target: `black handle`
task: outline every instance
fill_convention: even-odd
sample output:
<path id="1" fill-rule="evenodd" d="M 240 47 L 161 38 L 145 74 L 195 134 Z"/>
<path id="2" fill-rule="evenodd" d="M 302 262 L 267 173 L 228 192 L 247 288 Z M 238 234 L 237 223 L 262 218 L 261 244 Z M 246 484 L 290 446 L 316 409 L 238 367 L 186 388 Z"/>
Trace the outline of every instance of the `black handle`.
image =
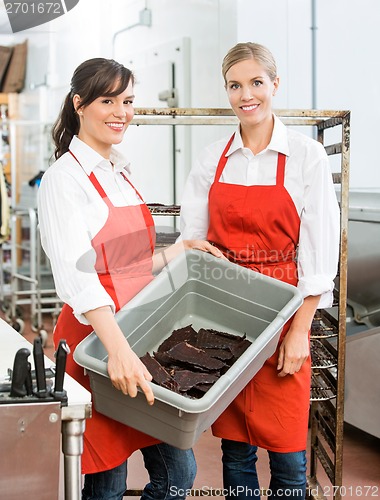
<path id="1" fill-rule="evenodd" d="M 25 348 L 20 348 L 17 352 L 15 356 L 13 368 L 12 377 L 10 396 L 13 397 L 23 397 L 27 395 L 30 391 L 30 364 L 28 360 L 30 353 L 29 349 Z"/>
<path id="2" fill-rule="evenodd" d="M 33 355 L 34 359 L 35 371 L 36 382 L 37 388 L 34 394 L 39 397 L 44 398 L 48 396 L 48 392 L 46 386 L 46 378 L 45 369 L 44 356 L 41 338 L 37 336 L 34 340 L 33 349 Z"/>
<path id="3" fill-rule="evenodd" d="M 27 364 L 27 369 L 26 378 L 25 382 L 26 392 L 28 396 L 32 396 L 33 394 L 33 387 L 31 371 L 31 365 L 29 361 Z"/>
<path id="4" fill-rule="evenodd" d="M 56 360 L 56 367 L 55 384 L 54 391 L 52 391 L 52 394 L 56 400 L 64 401 L 67 400 L 67 394 L 63 387 L 66 364 L 67 355 L 70 351 L 65 339 L 61 339 L 58 346 L 57 350 L 55 354 Z"/>

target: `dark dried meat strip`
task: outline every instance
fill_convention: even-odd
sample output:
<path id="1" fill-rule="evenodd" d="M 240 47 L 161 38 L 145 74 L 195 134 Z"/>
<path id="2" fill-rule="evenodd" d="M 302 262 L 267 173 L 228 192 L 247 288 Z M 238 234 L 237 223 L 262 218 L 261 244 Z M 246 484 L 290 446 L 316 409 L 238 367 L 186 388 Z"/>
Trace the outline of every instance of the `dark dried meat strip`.
<path id="1" fill-rule="evenodd" d="M 144 356 L 140 357 L 140 359 L 146 367 L 152 376 L 153 377 L 153 381 L 160 385 L 173 379 L 171 376 L 159 362 L 148 353 L 147 352 Z"/>
<path id="2" fill-rule="evenodd" d="M 173 362 L 172 358 L 169 356 L 168 356 L 166 352 L 153 352 L 153 357 L 163 366 L 167 368 L 172 366 Z"/>
<path id="3" fill-rule="evenodd" d="M 241 336 L 218 331 L 213 329 L 200 329 L 198 333 L 194 330 L 191 324 L 186 327 L 174 330 L 170 336 L 159 345 L 158 351 L 153 353 L 153 357 L 148 354 L 144 357 L 149 370 L 154 378 L 153 380 L 160 385 L 175 392 L 180 393 L 190 398 L 201 398 L 224 372 L 225 373 L 236 360 L 251 344 L 245 335 Z"/>
<path id="4" fill-rule="evenodd" d="M 225 363 L 208 355 L 205 351 L 197 348 L 193 346 L 186 342 L 181 342 L 169 350 L 166 354 L 172 358 L 174 362 L 175 361 L 188 364 L 195 367 L 199 367 L 207 370 L 208 371 L 213 371 L 222 369 L 225 365 Z"/>
<path id="5" fill-rule="evenodd" d="M 222 332 L 218 332 L 214 330 L 201 328 L 198 332 L 196 346 L 202 349 L 207 348 L 213 348 L 217 349 L 219 348 L 224 349 L 228 349 L 232 343 L 233 344 L 241 342 L 245 337 L 234 336 L 230 334 L 226 334 Z"/>
<path id="6" fill-rule="evenodd" d="M 186 392 L 194 387 L 198 387 L 199 384 L 206 384 L 210 385 L 217 381 L 219 377 L 218 374 L 208 373 L 200 373 L 194 372 L 190 370 L 178 370 L 174 371 L 173 378 L 177 383 L 181 392 Z"/>
<path id="7" fill-rule="evenodd" d="M 198 384 L 193 388 L 195 389 L 202 393 L 202 395 L 208 391 L 212 386 L 214 384 Z"/>
<path id="8" fill-rule="evenodd" d="M 197 337 L 197 332 L 192 328 L 192 324 L 187 326 L 179 329 L 174 330 L 170 336 L 160 344 L 158 348 L 158 352 L 164 352 L 169 350 L 177 344 L 181 342 L 186 341 L 193 345 Z"/>
<path id="9" fill-rule="evenodd" d="M 227 361 L 233 358 L 233 354 L 230 349 L 226 349 L 220 348 L 221 349 L 211 348 L 204 348 L 205 352 L 212 357 L 223 361 Z"/>
<path id="10" fill-rule="evenodd" d="M 252 343 L 252 342 L 247 339 L 243 339 L 240 343 L 233 345 L 230 346 L 229 349 L 233 355 L 234 360 L 237 360 L 245 351 Z"/>
<path id="11" fill-rule="evenodd" d="M 213 329 L 208 329 L 206 330 L 218 336 L 223 337 L 224 337 L 231 340 L 233 342 L 240 342 L 240 341 L 245 339 L 246 337 L 245 333 L 241 336 L 234 334 L 229 333 L 220 331 Z"/>
<path id="12" fill-rule="evenodd" d="M 161 384 L 162 386 L 163 387 L 176 393 L 180 393 L 180 389 L 177 382 L 172 379 Z"/>

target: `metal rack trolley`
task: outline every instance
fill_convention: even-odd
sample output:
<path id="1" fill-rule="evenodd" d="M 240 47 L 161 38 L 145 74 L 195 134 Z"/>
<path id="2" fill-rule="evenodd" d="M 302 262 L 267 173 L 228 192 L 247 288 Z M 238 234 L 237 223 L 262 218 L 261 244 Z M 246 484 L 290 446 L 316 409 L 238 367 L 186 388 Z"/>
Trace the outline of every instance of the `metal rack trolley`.
<path id="1" fill-rule="evenodd" d="M 24 325 L 21 305 L 30 307 L 30 317 L 33 330 L 39 334 L 44 345 L 47 339 L 47 333 L 43 326 L 43 321 L 42 317 L 44 313 L 51 313 L 54 320 L 58 314 L 61 306 L 61 300 L 57 297 L 52 280 L 50 266 L 41 247 L 38 225 L 37 208 L 37 187 L 31 189 L 24 201 L 19 199 L 20 191 L 20 170 L 18 148 L 19 127 L 33 127 L 38 130 L 38 127 L 48 126 L 39 122 L 14 120 L 8 120 L 11 164 L 11 202 L 10 235 L 9 246 L 11 255 L 10 278 L 10 297 L 9 304 L 6 308 L 6 318 L 13 328 L 22 333 Z M 23 230 L 28 234 L 23 235 Z M 51 279 L 46 279 L 49 275 Z"/>
<path id="2" fill-rule="evenodd" d="M 22 334 L 24 327 L 22 306 L 30 307 L 30 317 L 32 328 L 41 338 L 44 346 L 47 340 L 48 335 L 43 326 L 43 313 L 51 313 L 54 319 L 58 316 L 61 306 L 61 300 L 57 297 L 54 287 L 50 282 L 52 278 L 50 266 L 42 249 L 40 241 L 37 212 L 36 208 L 18 206 L 11 209 L 10 238 L 9 244 L 11 257 L 10 276 L 10 300 L 6 311 L 8 321 L 15 330 Z M 20 233 L 19 226 L 25 226 L 29 236 L 25 239 Z M 46 281 L 50 281 L 48 286 L 44 286 Z"/>
<path id="3" fill-rule="evenodd" d="M 333 311 L 321 310 L 317 311 L 312 325 L 311 336 L 312 367 L 310 424 L 311 428 L 310 474 L 308 480 L 307 499 L 320 500 L 325 498 L 323 489 L 318 480 L 318 464 L 323 468 L 332 486 L 331 491 L 335 500 L 342 500 L 342 477 L 344 402 L 345 349 L 346 333 L 347 264 L 348 210 L 350 137 L 350 111 L 314 110 L 275 110 L 276 115 L 287 125 L 316 127 L 318 141 L 323 144 L 328 155 L 340 155 L 340 165 L 338 173 L 332 173 L 334 184 L 340 184 L 340 247 L 338 276 L 339 284 Z M 139 108 L 135 110 L 134 125 L 233 125 L 238 122 L 231 109 L 182 108 L 143 109 Z M 150 207 L 152 215 L 179 215 L 179 206 L 166 206 L 154 205 Z M 329 145 L 325 144 L 325 131 L 341 127 L 340 141 Z M 141 490 L 127 490 L 126 496 L 137 496 L 141 494 Z M 335 338 L 335 344 L 329 342 L 329 338 Z"/>

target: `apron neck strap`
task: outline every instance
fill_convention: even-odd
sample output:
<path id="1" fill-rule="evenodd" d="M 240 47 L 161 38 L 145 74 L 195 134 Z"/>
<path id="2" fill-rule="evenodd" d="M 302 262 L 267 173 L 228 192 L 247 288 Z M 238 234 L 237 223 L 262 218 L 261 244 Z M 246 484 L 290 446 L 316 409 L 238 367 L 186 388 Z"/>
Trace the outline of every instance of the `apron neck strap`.
<path id="1" fill-rule="evenodd" d="M 106 200 L 108 199 L 108 198 L 104 190 L 97 179 L 93 172 L 89 175 L 87 173 L 87 175 L 89 179 L 96 189 L 101 197 Z M 74 154 L 73 154 L 71 150 L 69 150 L 69 151 L 72 156 L 81 167 L 82 168 L 83 168 L 81 164 Z"/>
<path id="2" fill-rule="evenodd" d="M 284 186 L 285 169 L 286 157 L 283 153 L 278 153 L 277 169 L 276 180 L 276 185 Z"/>
<path id="3" fill-rule="evenodd" d="M 142 197 L 138 191 L 127 177 L 124 173 L 125 172 L 120 172 L 121 175 L 125 181 L 129 183 L 132 188 L 133 188 L 137 195 L 141 200 L 143 203 L 144 201 Z"/>
<path id="4" fill-rule="evenodd" d="M 228 159 L 226 155 L 231 145 L 235 135 L 235 133 L 234 133 L 229 140 L 219 160 L 215 175 L 214 182 L 219 182 L 219 180 L 226 164 Z"/>
<path id="5" fill-rule="evenodd" d="M 219 160 L 215 175 L 214 182 L 219 182 L 221 175 L 228 160 L 227 153 L 231 145 L 235 135 L 235 132 L 229 140 Z M 285 171 L 286 157 L 287 156 L 282 153 L 278 153 L 277 167 L 276 180 L 276 185 L 284 186 Z"/>

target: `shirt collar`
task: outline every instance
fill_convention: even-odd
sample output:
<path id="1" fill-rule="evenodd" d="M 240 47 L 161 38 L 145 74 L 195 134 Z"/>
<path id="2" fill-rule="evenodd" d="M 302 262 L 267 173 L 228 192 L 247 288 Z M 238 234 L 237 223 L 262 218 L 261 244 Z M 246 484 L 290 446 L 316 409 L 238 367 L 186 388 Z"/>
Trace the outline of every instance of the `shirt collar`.
<path id="1" fill-rule="evenodd" d="M 273 114 L 274 120 L 274 126 L 271 139 L 266 149 L 267 150 L 271 150 L 289 156 L 289 147 L 286 127 L 277 116 Z M 227 157 L 236 151 L 244 148 L 243 142 L 241 137 L 240 128 L 239 124 L 235 132 L 234 138 L 228 151 L 226 155 Z"/>
<path id="2" fill-rule="evenodd" d="M 114 148 L 111 149 L 110 160 L 106 159 L 81 140 L 76 136 L 73 136 L 69 148 L 81 165 L 87 175 L 90 175 L 97 167 L 105 170 L 109 170 L 112 168 L 111 163 L 112 162 L 114 166 L 114 171 L 119 172 L 125 170 L 130 174 L 130 164 L 121 153 Z"/>
<path id="3" fill-rule="evenodd" d="M 272 134 L 271 140 L 267 148 L 268 149 L 281 153 L 287 156 L 291 153 L 289 151 L 288 136 L 286 127 L 282 121 L 274 114 L 274 126 Z"/>

